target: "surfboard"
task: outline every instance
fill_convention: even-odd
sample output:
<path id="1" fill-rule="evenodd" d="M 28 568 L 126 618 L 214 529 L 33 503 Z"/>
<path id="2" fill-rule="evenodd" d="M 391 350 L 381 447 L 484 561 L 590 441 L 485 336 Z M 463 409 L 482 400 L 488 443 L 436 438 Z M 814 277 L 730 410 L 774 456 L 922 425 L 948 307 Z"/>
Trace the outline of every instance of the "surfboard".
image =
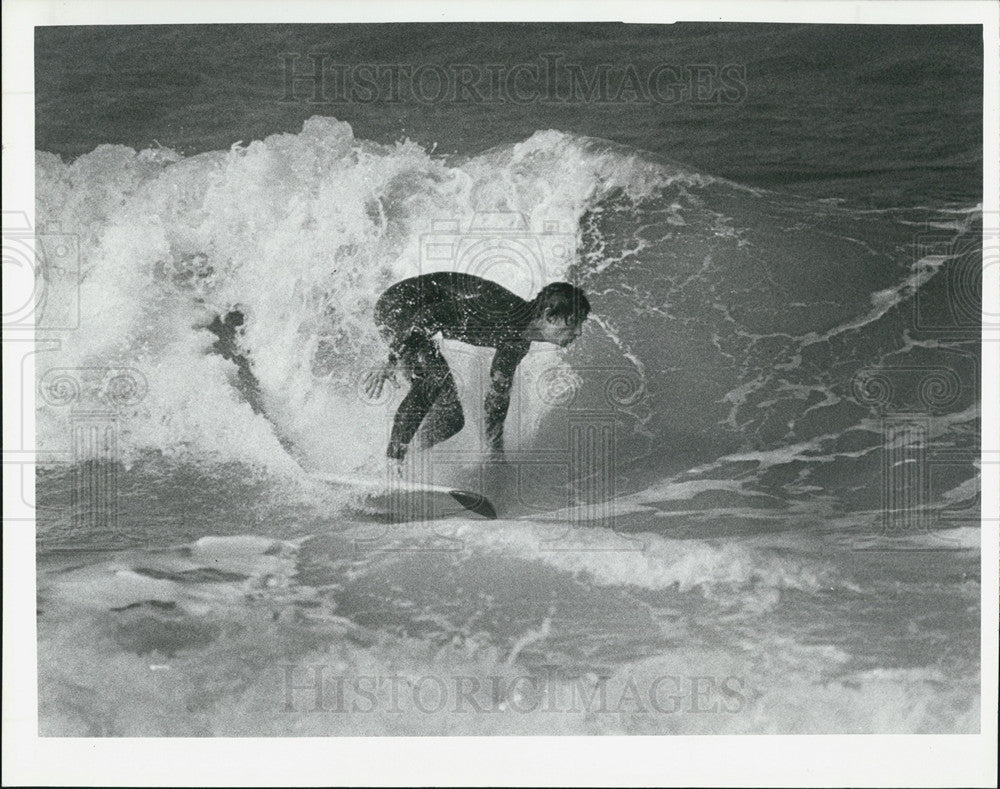
<path id="1" fill-rule="evenodd" d="M 423 507 L 428 494 L 438 494 L 450 497 L 465 509 L 488 519 L 497 519 L 496 507 L 484 496 L 471 491 L 394 479 L 389 485 L 381 480 L 310 471 L 309 476 L 320 481 L 370 490 L 374 498 L 389 502 L 392 509 L 401 511 L 405 520 L 414 517 L 433 517 L 434 509 Z M 305 460 L 292 442 L 265 411 L 259 384 L 245 356 L 240 353 L 235 343 L 236 329 L 243 324 L 244 316 L 236 309 L 223 317 L 218 315 L 207 328 L 219 338 L 213 346 L 214 352 L 235 363 L 238 369 L 236 388 L 255 413 L 262 415 L 270 422 L 278 440 L 289 455 L 302 467 Z M 404 494 L 410 494 L 410 502 L 405 501 Z"/>
<path id="2" fill-rule="evenodd" d="M 309 476 L 319 481 L 368 490 L 374 495 L 388 497 L 395 493 L 418 494 L 436 494 L 447 495 L 466 509 L 487 519 L 497 519 L 497 513 L 494 505 L 483 495 L 472 491 L 431 484 L 413 482 L 400 479 L 389 482 L 381 479 L 363 478 L 324 472 L 310 472 Z"/>

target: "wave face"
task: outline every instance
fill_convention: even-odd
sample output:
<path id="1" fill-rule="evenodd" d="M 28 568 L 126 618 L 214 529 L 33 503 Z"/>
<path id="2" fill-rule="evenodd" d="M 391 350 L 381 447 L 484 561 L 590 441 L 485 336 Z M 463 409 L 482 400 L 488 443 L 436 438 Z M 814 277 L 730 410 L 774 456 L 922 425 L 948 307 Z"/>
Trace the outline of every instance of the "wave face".
<path id="1" fill-rule="evenodd" d="M 767 510 L 821 494 L 857 510 L 879 507 L 877 486 L 860 484 L 876 472 L 889 444 L 885 417 L 919 417 L 930 450 L 971 448 L 978 416 L 978 349 L 971 317 L 979 315 L 980 287 L 972 268 L 981 221 L 977 209 L 858 211 L 739 186 L 619 145 L 550 130 L 473 156 L 441 158 L 410 142 L 387 146 L 356 139 L 348 123 L 314 116 L 299 134 L 275 135 L 249 145 L 185 158 L 172 150 L 102 146 L 70 163 L 38 153 L 38 222 L 81 231 L 80 327 L 38 367 L 138 370 L 146 395 L 120 413 L 119 453 L 127 463 L 147 453 L 246 462 L 276 471 L 295 469 L 278 440 L 287 436 L 311 466 L 352 472 L 378 463 L 399 393 L 372 404 L 359 395 L 358 380 L 385 352 L 370 318 L 374 299 L 393 281 L 431 270 L 458 270 L 488 276 L 527 298 L 547 281 L 570 278 L 590 292 L 595 312 L 582 339 L 565 354 L 536 346 L 520 369 L 507 426 L 508 449 L 529 453 L 566 445 L 567 421 L 583 410 L 614 426 L 614 495 L 634 494 L 664 481 L 723 477 L 723 483 L 697 492 L 716 508 L 735 496 Z M 215 337 L 204 328 L 213 316 L 236 308 L 247 316 L 238 344 L 251 361 L 271 421 L 253 413 L 233 386 L 234 365 L 209 351 Z M 444 348 L 460 381 L 469 427 L 445 448 L 475 452 L 489 353 L 445 341 Z M 58 446 L 68 431 L 69 410 L 43 401 L 38 413 L 39 446 Z M 939 476 L 942 496 L 975 472 L 967 461 Z M 540 491 L 563 474 L 541 471 Z M 537 493 L 533 506 L 547 509 L 553 497 Z"/>
<path id="2" fill-rule="evenodd" d="M 79 329 L 38 350 L 37 444 L 65 453 L 82 411 L 97 404 L 114 417 L 114 470 L 115 520 L 80 511 L 80 482 L 94 478 L 86 453 L 38 473 L 40 730 L 51 735 L 174 735 L 975 732 L 979 722 L 979 348 L 982 216 L 978 206 L 859 209 L 742 186 L 629 147 L 550 129 L 484 152 L 441 157 L 413 142 L 383 145 L 356 138 L 347 122 L 313 116 L 300 131 L 197 156 L 106 144 L 68 164 L 48 152 L 37 154 L 37 222 L 79 236 Z M 498 485 L 502 520 L 487 522 L 455 514 L 390 524 L 353 492 L 309 479 L 302 467 L 362 475 L 379 468 L 400 390 L 372 402 L 360 397 L 358 381 L 386 352 L 370 317 L 377 295 L 398 279 L 439 269 L 481 274 L 528 298 L 546 281 L 569 279 L 587 290 L 594 310 L 581 338 L 564 352 L 535 346 L 518 369 L 506 431 L 511 476 L 500 480 L 480 460 L 482 390 L 491 353 L 444 341 L 466 409 L 466 429 L 427 454 L 433 476 Z M 255 412 L 236 364 L 214 352 L 210 320 L 235 308 L 246 316 L 236 342 L 252 367 L 267 416 Z M 302 689 L 319 665 L 329 708 L 314 710 Z M 52 299 L 44 316 L 56 325 L 73 325 L 69 299 Z M 347 714 L 336 699 L 344 683 L 364 712 Z M 467 703 L 483 714 L 456 716 L 453 705 Z M 438 709 L 423 690 L 451 693 Z"/>
<path id="3" fill-rule="evenodd" d="M 372 307 L 379 293 L 392 282 L 427 271 L 456 268 L 492 277 L 524 297 L 569 273 L 577 223 L 590 203 L 616 188 L 640 198 L 659 185 L 690 177 L 553 132 L 538 133 L 524 142 L 454 163 L 433 158 L 416 144 L 382 146 L 355 139 L 348 124 L 316 116 L 296 135 L 276 135 L 244 147 L 185 158 L 170 150 L 135 150 L 105 145 L 67 165 L 49 154 L 38 154 L 38 217 L 46 225 L 82 229 L 81 326 L 50 361 L 57 368 L 106 366 L 137 368 L 148 381 L 148 397 L 126 418 L 125 457 L 147 449 L 169 454 L 194 451 L 278 467 L 283 463 L 266 421 L 255 417 L 233 396 L 228 363 L 206 354 L 214 337 L 197 326 L 237 305 L 247 318 L 240 345 L 252 362 L 272 418 L 318 465 L 352 468 L 371 457 L 370 447 L 384 443 L 383 404 L 375 412 L 357 396 L 356 381 L 385 353 L 372 324 Z M 499 233 L 520 256 L 509 260 L 480 255 L 437 258 L 427 252 L 452 240 L 475 242 Z M 66 428 L 55 407 L 39 412 L 40 443 Z"/>

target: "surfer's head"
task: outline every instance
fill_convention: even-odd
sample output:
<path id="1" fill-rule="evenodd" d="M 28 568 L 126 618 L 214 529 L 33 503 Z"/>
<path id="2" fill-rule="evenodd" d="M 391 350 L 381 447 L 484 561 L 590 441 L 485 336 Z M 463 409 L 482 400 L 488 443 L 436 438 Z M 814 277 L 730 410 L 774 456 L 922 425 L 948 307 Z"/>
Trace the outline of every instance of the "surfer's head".
<path id="1" fill-rule="evenodd" d="M 580 335 L 582 325 L 589 314 L 590 306 L 588 299 L 581 289 L 567 282 L 555 282 L 545 286 L 532 302 L 533 316 L 532 325 L 538 340 L 566 347 Z"/>

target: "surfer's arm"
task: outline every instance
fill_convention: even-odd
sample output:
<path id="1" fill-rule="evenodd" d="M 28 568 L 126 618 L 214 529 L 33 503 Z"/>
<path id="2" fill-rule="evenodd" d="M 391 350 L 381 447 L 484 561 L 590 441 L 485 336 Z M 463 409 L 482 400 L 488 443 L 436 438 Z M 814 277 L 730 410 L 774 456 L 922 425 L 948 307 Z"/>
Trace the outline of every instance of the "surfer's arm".
<path id="1" fill-rule="evenodd" d="M 399 384 L 396 379 L 396 373 L 399 367 L 400 358 L 403 344 L 398 342 L 391 342 L 387 360 L 380 366 L 368 371 L 365 375 L 362 382 L 366 394 L 369 399 L 376 399 L 381 396 L 386 381 L 391 381 L 395 387 L 399 389 Z"/>
<path id="2" fill-rule="evenodd" d="M 516 368 L 527 352 L 530 343 L 515 343 L 503 346 L 496 351 L 490 370 L 490 386 L 485 399 L 485 422 L 487 442 L 492 452 L 499 454 L 503 452 L 503 431 L 505 419 L 509 408 L 510 393 Z"/>
<path id="3" fill-rule="evenodd" d="M 380 397 L 386 381 L 391 381 L 397 389 L 400 385 L 396 378 L 396 374 L 401 371 L 405 373 L 401 360 L 405 358 L 404 354 L 408 343 L 413 338 L 398 339 L 389 333 L 387 337 L 390 344 L 387 360 L 380 366 L 368 371 L 363 378 L 362 383 L 366 394 L 371 400 Z"/>

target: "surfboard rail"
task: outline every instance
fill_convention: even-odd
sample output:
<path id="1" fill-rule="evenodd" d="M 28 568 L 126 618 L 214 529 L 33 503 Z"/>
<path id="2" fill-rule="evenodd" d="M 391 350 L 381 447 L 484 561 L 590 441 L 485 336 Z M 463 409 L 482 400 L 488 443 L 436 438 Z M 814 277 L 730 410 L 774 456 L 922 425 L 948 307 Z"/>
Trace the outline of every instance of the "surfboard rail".
<path id="1" fill-rule="evenodd" d="M 393 480 L 386 485 L 386 480 L 354 477 L 347 475 L 324 472 L 309 472 L 310 477 L 319 481 L 370 490 L 376 492 L 389 492 L 393 489 L 416 493 L 429 492 L 447 494 L 464 508 L 487 519 L 497 519 L 496 507 L 483 495 L 473 491 L 426 483 L 419 483 L 401 479 Z"/>

